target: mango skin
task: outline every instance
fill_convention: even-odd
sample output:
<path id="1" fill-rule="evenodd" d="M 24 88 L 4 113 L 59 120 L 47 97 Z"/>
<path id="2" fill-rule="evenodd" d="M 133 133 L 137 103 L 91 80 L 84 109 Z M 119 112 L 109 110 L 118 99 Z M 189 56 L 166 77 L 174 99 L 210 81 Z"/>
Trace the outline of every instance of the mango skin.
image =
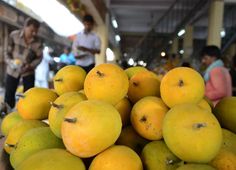
<path id="1" fill-rule="evenodd" d="M 16 149 L 13 150 L 10 155 L 10 161 L 11 165 L 15 168 L 20 165 L 23 161 L 33 154 L 41 150 L 52 148 L 64 148 L 64 145 L 61 139 L 57 138 L 52 132 L 49 127 L 39 127 L 41 128 L 36 128 L 29 131 L 20 139 L 16 148 Z"/>
<path id="2" fill-rule="evenodd" d="M 227 97 L 225 98 L 224 98 L 217 103 L 213 111 L 213 112 L 219 121 L 222 127 L 231 131 L 235 133 L 236 133 L 236 97 Z"/>
<path id="3" fill-rule="evenodd" d="M 67 151 L 63 149 L 59 149 L 55 148 L 53 149 L 46 149 L 38 152 L 30 156 L 19 165 L 16 169 L 17 170 L 85 170 L 85 166 L 81 159 L 80 158 L 73 155 Z"/>

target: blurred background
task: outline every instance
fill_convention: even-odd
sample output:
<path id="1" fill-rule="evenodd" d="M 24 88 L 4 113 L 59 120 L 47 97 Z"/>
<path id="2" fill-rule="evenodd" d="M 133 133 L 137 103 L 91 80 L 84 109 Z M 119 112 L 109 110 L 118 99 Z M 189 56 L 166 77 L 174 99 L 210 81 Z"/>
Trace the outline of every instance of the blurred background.
<path id="1" fill-rule="evenodd" d="M 236 28 L 236 0 L 42 0 L 38 1 L 34 0 L 0 0 L 0 86 L 4 88 L 4 83 L 5 65 L 3 60 L 9 33 L 14 30 L 22 27 L 26 18 L 30 16 L 40 21 L 41 25 L 39 32 L 39 36 L 43 39 L 44 47 L 49 50 L 54 62 L 50 62 L 50 78 L 61 67 L 59 58 L 65 47 L 70 47 L 77 33 L 83 29 L 82 17 L 86 14 L 90 14 L 94 17 L 95 23 L 94 31 L 98 34 L 101 40 L 101 53 L 96 56 L 96 65 L 102 63 L 115 63 L 125 68 L 133 66 L 141 66 L 146 67 L 158 74 L 162 74 L 174 67 L 186 64 L 200 71 L 201 71 L 200 56 L 201 49 L 206 45 L 215 45 L 221 48 L 225 65 L 230 68 L 232 59 L 236 52 L 236 46 L 235 42 L 236 34 L 235 30 Z"/>

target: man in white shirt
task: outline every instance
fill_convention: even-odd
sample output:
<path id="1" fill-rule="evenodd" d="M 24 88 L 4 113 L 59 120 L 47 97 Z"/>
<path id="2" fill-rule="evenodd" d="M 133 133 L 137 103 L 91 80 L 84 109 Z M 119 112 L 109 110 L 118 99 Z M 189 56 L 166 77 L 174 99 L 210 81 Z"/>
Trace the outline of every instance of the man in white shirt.
<path id="1" fill-rule="evenodd" d="M 77 61 L 76 60 L 76 65 L 81 66 L 87 72 L 89 72 L 95 65 L 95 54 L 96 54 L 100 53 L 101 43 L 100 39 L 92 30 L 94 26 L 94 20 L 92 16 L 90 15 L 85 15 L 83 18 L 84 29 L 83 31 L 78 33 L 75 40 L 74 39 L 73 46 L 72 45 L 74 55 Z"/>

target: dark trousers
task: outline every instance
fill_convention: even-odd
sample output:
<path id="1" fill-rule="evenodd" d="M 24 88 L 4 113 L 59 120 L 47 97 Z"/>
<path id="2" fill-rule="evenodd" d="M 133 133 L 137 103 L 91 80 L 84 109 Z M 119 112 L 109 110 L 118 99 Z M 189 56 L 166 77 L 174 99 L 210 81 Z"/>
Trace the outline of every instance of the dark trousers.
<path id="1" fill-rule="evenodd" d="M 81 67 L 88 73 L 90 70 L 94 68 L 95 64 L 92 64 L 88 66 L 79 66 Z"/>
<path id="2" fill-rule="evenodd" d="M 13 77 L 7 74 L 6 77 L 6 84 L 5 86 L 6 88 L 4 101 L 12 108 L 14 108 L 15 104 L 15 96 L 16 90 L 18 86 L 20 78 L 21 77 L 17 78 Z M 34 84 L 35 78 L 34 74 L 32 75 L 25 76 L 21 79 L 23 79 L 23 82 L 24 92 L 33 87 L 34 87 Z"/>

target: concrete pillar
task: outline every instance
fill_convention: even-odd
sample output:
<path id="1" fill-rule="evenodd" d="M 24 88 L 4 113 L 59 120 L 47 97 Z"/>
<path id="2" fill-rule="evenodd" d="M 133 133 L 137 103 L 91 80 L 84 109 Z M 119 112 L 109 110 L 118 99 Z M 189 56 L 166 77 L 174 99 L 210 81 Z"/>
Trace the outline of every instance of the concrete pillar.
<path id="1" fill-rule="evenodd" d="M 100 64 L 105 63 L 106 50 L 108 46 L 108 30 L 106 26 L 105 25 L 101 25 L 97 27 L 97 33 L 99 36 L 101 40 L 101 50 L 100 54 L 96 55 L 96 65 Z"/>
<path id="2" fill-rule="evenodd" d="M 229 61 L 228 66 L 232 66 L 233 63 L 231 62 L 234 56 L 235 54 L 236 56 L 236 44 L 234 43 L 235 44 L 231 44 L 228 49 L 227 49 L 223 55 L 224 55 L 224 61 L 225 59 L 228 63 Z"/>
<path id="3" fill-rule="evenodd" d="M 232 58 L 236 53 L 236 44 L 234 43 L 235 44 L 231 44 L 228 49 L 229 50 L 227 50 L 230 57 Z"/>
<path id="4" fill-rule="evenodd" d="M 179 48 L 178 50 L 179 41 L 177 36 L 176 38 L 174 38 L 171 48 L 171 53 L 174 54 L 178 54 L 179 52 Z"/>
<path id="5" fill-rule="evenodd" d="M 215 45 L 219 47 L 221 47 L 221 38 L 220 33 L 222 29 L 223 22 L 224 4 L 224 0 L 212 0 L 209 11 L 208 29 L 208 32 L 207 45 Z"/>
<path id="6" fill-rule="evenodd" d="M 119 60 L 121 57 L 121 52 L 119 48 L 115 47 L 114 49 L 113 47 L 113 52 L 115 56 L 115 60 Z"/>
<path id="7" fill-rule="evenodd" d="M 184 52 L 183 57 L 184 60 L 189 60 L 190 57 L 192 53 L 193 49 L 193 26 L 189 25 L 185 27 L 185 31 L 186 31 L 184 35 L 183 44 L 183 48 Z"/>

